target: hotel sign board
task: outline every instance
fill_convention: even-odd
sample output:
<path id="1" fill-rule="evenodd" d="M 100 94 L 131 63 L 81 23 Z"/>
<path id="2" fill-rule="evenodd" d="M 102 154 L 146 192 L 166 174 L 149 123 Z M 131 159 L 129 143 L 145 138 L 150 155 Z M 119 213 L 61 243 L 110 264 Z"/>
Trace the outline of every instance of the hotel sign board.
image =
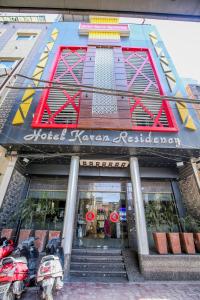
<path id="1" fill-rule="evenodd" d="M 181 141 L 179 137 L 173 135 L 163 136 L 158 133 L 154 133 L 142 132 L 144 133 L 122 131 L 120 132 L 99 131 L 93 132 L 82 130 L 70 130 L 64 129 L 61 131 L 56 131 L 40 129 L 33 129 L 30 133 L 23 136 L 23 142 L 35 144 L 37 143 L 46 144 L 46 143 L 81 145 L 90 145 L 109 146 L 120 145 L 132 147 L 143 146 L 143 147 L 148 146 L 152 147 L 155 146 L 163 147 L 169 146 L 173 148 L 181 148 Z"/>
<path id="2" fill-rule="evenodd" d="M 129 36 L 130 32 L 128 24 L 95 24 L 85 23 L 81 23 L 79 27 L 79 34 L 84 35 L 88 35 L 89 32 L 116 32 L 120 33 L 121 36 Z"/>

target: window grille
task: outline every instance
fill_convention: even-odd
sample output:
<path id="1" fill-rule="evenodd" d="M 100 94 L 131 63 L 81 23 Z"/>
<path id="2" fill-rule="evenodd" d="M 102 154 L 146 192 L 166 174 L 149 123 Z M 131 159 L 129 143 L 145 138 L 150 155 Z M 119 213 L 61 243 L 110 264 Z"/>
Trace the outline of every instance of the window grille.
<path id="1" fill-rule="evenodd" d="M 163 95 L 163 91 L 161 86 L 148 50 L 144 49 L 145 50 L 130 48 L 123 48 L 123 53 L 127 82 L 128 90 L 134 92 L 141 93 L 141 96 L 133 97 L 129 99 L 131 119 L 132 125 L 132 129 L 136 130 L 157 131 L 177 131 L 176 124 L 171 110 L 169 105 L 166 100 L 162 100 L 162 101 L 151 98 L 145 97 L 149 94 L 157 96 Z"/>
<path id="2" fill-rule="evenodd" d="M 33 127 L 56 128 L 77 128 L 80 106 L 80 98 L 81 92 L 78 87 L 75 91 L 68 91 L 67 87 L 63 90 L 55 90 L 51 89 L 45 90 L 42 96 L 34 117 L 32 125 Z M 83 69 L 87 48 L 83 47 L 60 47 L 50 78 L 50 81 L 58 82 L 60 88 L 64 82 L 65 83 L 79 85 L 82 81 L 82 77 Z"/>

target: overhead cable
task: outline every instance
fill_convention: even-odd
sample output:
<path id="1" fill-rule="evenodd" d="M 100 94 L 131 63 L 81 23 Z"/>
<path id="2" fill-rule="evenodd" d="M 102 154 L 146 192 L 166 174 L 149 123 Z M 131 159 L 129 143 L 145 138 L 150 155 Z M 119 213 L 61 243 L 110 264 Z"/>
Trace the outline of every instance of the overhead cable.
<path id="1" fill-rule="evenodd" d="M 81 92 L 89 93 L 93 93 L 116 96 L 127 97 L 143 97 L 147 99 L 162 101 L 165 100 L 175 102 L 182 102 L 189 103 L 200 104 L 200 99 L 194 99 L 178 97 L 163 95 L 157 95 L 148 93 L 146 94 L 136 91 L 131 91 L 117 90 L 98 87 L 86 85 L 74 84 L 60 83 L 53 81 L 41 80 L 30 77 L 20 74 L 16 74 L 16 76 L 24 78 L 29 80 L 36 81 L 42 83 L 46 83 L 50 85 L 48 86 L 34 87 L 25 87 L 7 86 L 8 88 L 15 89 L 36 89 L 38 90 L 43 89 L 62 90 L 77 91 L 77 87 L 81 88 Z"/>

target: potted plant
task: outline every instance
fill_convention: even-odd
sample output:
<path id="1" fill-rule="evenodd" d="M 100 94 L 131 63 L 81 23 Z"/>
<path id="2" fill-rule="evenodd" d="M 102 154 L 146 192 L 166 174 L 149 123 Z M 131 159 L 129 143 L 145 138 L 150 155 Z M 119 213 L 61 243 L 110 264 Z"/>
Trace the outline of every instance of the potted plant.
<path id="1" fill-rule="evenodd" d="M 194 241 L 197 252 L 200 252 L 200 230 L 197 231 L 199 232 L 195 232 L 194 235 Z"/>
<path id="2" fill-rule="evenodd" d="M 195 222 L 194 218 L 189 215 L 185 216 L 187 217 L 181 218 L 182 228 L 183 226 L 183 232 L 180 233 L 180 237 L 182 249 L 185 253 L 190 254 L 195 254 L 195 246 L 194 242 L 193 231 L 195 226 Z"/>
<path id="3" fill-rule="evenodd" d="M 172 204 L 167 206 L 166 205 L 165 211 L 164 211 L 166 223 L 168 227 L 169 232 L 167 233 L 167 237 L 169 248 L 170 251 L 174 254 L 181 254 L 181 248 L 179 232 L 174 232 L 176 229 L 178 223 L 178 219 L 175 213 L 173 205 Z"/>
<path id="4" fill-rule="evenodd" d="M 156 249 L 159 254 L 167 254 L 168 252 L 167 241 L 166 234 L 167 233 L 162 231 L 164 224 L 164 216 L 160 206 L 160 203 L 156 201 L 151 201 L 153 202 L 149 202 L 146 207 L 146 217 L 147 225 L 150 229 L 151 228 L 155 245 Z"/>
<path id="5" fill-rule="evenodd" d="M 199 218 L 193 218 L 193 223 L 192 221 L 193 227 L 193 231 L 194 241 L 197 253 L 198 252 L 200 252 L 200 222 Z"/>

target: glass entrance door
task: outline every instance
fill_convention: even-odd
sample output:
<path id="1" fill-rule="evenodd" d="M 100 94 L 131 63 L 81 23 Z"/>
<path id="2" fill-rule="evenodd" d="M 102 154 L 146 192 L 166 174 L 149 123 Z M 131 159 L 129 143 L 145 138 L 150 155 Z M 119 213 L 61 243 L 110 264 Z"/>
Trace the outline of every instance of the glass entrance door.
<path id="1" fill-rule="evenodd" d="M 126 204 L 125 193 L 121 192 L 100 192 L 93 191 L 91 192 L 79 192 L 79 204 L 77 222 L 76 243 L 78 247 L 89 247 L 118 248 L 125 247 L 127 243 L 127 234 L 126 211 Z"/>

